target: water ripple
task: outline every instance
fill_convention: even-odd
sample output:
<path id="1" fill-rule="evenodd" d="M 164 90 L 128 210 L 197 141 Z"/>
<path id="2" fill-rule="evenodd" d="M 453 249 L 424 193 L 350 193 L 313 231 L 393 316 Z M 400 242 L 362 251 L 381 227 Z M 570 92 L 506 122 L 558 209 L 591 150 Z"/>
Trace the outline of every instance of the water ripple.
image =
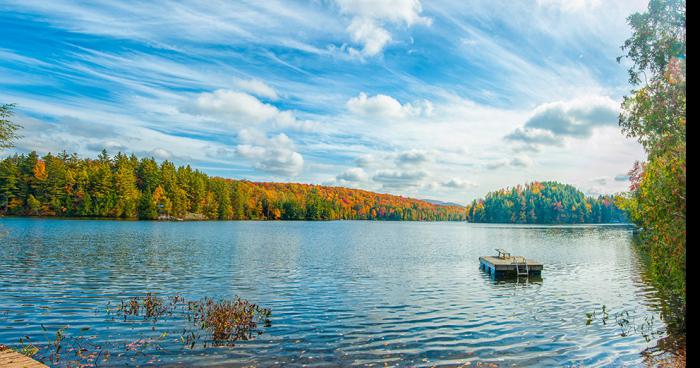
<path id="1" fill-rule="evenodd" d="M 658 300 L 654 288 L 645 283 L 627 228 L 596 226 L 571 227 L 481 226 L 454 223 L 290 222 L 214 222 L 176 223 L 54 220 L 1 218 L 0 224 L 7 232 L 0 248 L 0 343 L 12 345 L 25 335 L 42 338 L 41 323 L 50 331 L 69 325 L 68 334 L 78 334 L 84 328 L 99 341 L 125 345 L 140 337 L 157 335 L 146 321 L 127 323 L 111 320 L 106 313 L 107 304 L 150 291 L 163 295 L 181 294 L 188 298 L 241 296 L 273 310 L 273 326 L 255 340 L 238 342 L 234 348 L 200 347 L 190 351 L 175 341 L 163 341 L 154 353 L 157 363 L 112 359 L 112 365 L 208 366 L 241 365 L 272 366 L 461 366 L 465 364 L 492 363 L 501 366 L 613 366 L 642 364 L 641 351 L 655 344 L 663 332 L 648 341 L 638 334 L 624 334 L 612 315 L 627 311 L 636 322 L 658 313 Z M 478 257 L 500 246 L 545 263 L 542 280 L 494 280 L 478 269 Z M 585 314 L 599 310 L 604 304 L 612 316 L 604 323 L 598 314 L 587 327 Z"/>

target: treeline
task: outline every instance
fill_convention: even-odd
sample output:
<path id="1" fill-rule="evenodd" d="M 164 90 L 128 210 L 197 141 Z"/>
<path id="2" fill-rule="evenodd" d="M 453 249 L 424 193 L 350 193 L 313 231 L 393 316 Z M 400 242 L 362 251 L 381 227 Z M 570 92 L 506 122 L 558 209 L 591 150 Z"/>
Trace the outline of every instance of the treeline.
<path id="1" fill-rule="evenodd" d="M 104 150 L 96 159 L 80 158 L 75 154 L 48 154 L 40 158 L 35 152 L 7 157 L 0 162 L 0 214 L 18 215 L 159 219 L 279 220 L 317 220 L 360 219 L 371 220 L 464 221 L 466 216 L 463 207 L 434 205 L 420 200 L 348 188 L 286 183 L 261 183 L 212 177 L 189 166 L 176 166 L 170 161 L 157 162 L 152 158 L 140 158 L 119 153 L 112 158 Z"/>
<path id="2" fill-rule="evenodd" d="M 627 19 L 633 31 L 631 37 L 625 41 L 622 48 L 626 53 L 624 57 L 630 66 L 628 70 L 629 79 L 634 88 L 622 103 L 619 123 L 623 133 L 630 138 L 635 138 L 644 148 L 647 154 L 647 161 L 635 163 L 630 173 L 630 193 L 620 200 L 621 206 L 629 211 L 631 220 L 640 227 L 640 245 L 648 265 L 650 278 L 661 294 L 663 317 L 670 331 L 680 335 L 684 346 L 687 306 L 686 274 L 687 260 L 686 256 L 687 166 L 687 123 L 686 2 L 682 0 L 650 0 L 645 11 L 630 15 Z"/>
<path id="3" fill-rule="evenodd" d="M 556 182 L 533 182 L 523 186 L 517 186 L 496 191 L 487 194 L 484 199 L 476 200 L 467 206 L 467 220 L 471 222 L 484 223 L 556 224 L 597 223 L 619 223 L 628 221 L 626 214 L 614 204 L 614 196 L 587 197 L 573 186 Z"/>

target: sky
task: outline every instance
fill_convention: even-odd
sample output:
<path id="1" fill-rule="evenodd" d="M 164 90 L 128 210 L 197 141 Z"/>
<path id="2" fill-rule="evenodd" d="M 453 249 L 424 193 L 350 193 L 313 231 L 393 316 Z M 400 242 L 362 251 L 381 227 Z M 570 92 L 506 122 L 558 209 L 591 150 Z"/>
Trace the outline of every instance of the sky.
<path id="1" fill-rule="evenodd" d="M 646 1 L 546 0 L 521 1 L 409 0 L 213 1 L 95 1 L 85 2 L 0 0 L 0 103 L 15 103 L 15 121 L 23 126 L 15 148 L 1 155 L 36 151 L 41 154 L 64 151 L 94 157 L 104 148 L 112 155 L 120 151 L 190 165 L 211 175 L 239 179 L 335 185 L 465 204 L 494 190 L 533 181 L 555 180 L 575 185 L 589 195 L 620 192 L 628 187 L 626 174 L 636 160 L 645 160 L 644 150 L 635 140 L 624 137 L 617 124 L 620 102 L 629 92 L 625 61 L 617 62 L 624 40 L 631 35 L 625 17 L 646 7 Z"/>

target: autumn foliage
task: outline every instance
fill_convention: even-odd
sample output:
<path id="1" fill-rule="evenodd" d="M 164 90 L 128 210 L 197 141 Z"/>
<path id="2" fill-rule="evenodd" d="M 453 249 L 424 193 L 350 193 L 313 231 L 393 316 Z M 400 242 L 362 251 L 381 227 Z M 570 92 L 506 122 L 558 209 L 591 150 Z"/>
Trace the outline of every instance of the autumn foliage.
<path id="1" fill-rule="evenodd" d="M 681 336 L 685 336 L 686 294 L 686 146 L 687 140 L 686 21 L 686 2 L 681 0 L 650 0 L 645 11 L 630 15 L 627 19 L 633 31 L 622 47 L 627 54 L 623 56 L 629 63 L 630 82 L 635 88 L 623 101 L 619 122 L 622 132 L 635 139 L 644 147 L 648 157 L 646 163 L 636 163 L 630 172 L 631 185 L 629 194 L 620 198 L 619 204 L 628 210 L 633 221 L 639 226 L 641 243 L 650 271 L 651 278 L 663 297 L 663 314 L 669 328 Z"/>
<path id="2" fill-rule="evenodd" d="M 525 185 L 502 189 L 487 194 L 484 199 L 475 200 L 467 208 L 468 220 L 472 222 L 501 223 L 543 224 L 607 223 L 628 222 L 627 218 L 624 212 L 616 206 L 612 196 L 587 197 L 573 186 L 556 182 L 533 182 Z"/>
<path id="3" fill-rule="evenodd" d="M 438 221 L 447 220 L 465 220 L 465 207 L 437 205 L 415 199 L 354 189 L 306 184 L 259 182 L 211 177 L 188 166 L 177 167 L 170 161 L 157 162 L 151 158 L 139 158 L 119 153 L 111 158 L 105 151 L 96 159 L 80 158 L 74 154 L 47 155 L 41 158 L 33 152 L 25 155 L 14 155 L 0 161 L 0 213 L 18 215 L 162 219 L 278 220 L 337 220 L 341 219 Z"/>

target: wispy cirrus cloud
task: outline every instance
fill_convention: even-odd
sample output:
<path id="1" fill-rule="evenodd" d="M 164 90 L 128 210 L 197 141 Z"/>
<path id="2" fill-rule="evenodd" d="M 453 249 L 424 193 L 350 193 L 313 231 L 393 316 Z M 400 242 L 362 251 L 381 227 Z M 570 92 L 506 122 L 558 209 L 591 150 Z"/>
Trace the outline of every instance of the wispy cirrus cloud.
<path id="1" fill-rule="evenodd" d="M 620 45 L 629 33 L 624 16 L 646 5 L 643 0 L 608 3 L 542 1 L 527 3 L 424 1 L 221 2 L 215 3 L 145 1 L 130 5 L 110 0 L 86 3 L 4 1 L 0 24 L 5 32 L 0 47 L 0 101 L 18 102 L 18 117 L 25 126 L 17 151 L 66 149 L 91 156 L 103 147 L 189 163 L 214 175 L 261 180 L 290 180 L 314 183 L 332 183 L 414 196 L 464 202 L 495 188 L 529 180 L 534 176 L 588 185 L 590 177 L 610 178 L 598 189 L 613 192 L 627 184 L 615 178 L 645 153 L 616 130 L 615 107 L 627 91 L 625 67 L 614 62 Z"/>

